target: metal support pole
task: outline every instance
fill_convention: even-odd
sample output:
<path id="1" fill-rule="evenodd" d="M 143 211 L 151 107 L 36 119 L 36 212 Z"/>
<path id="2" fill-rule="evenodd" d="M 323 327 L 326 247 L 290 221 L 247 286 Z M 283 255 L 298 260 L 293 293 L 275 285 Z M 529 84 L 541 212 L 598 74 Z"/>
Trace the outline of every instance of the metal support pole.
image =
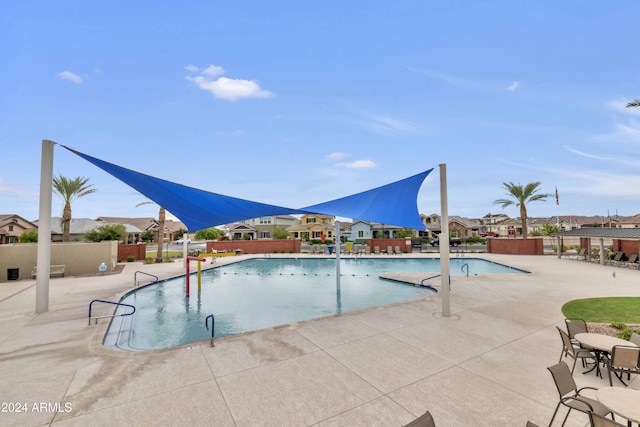
<path id="1" fill-rule="evenodd" d="M 51 247 L 51 215 L 53 184 L 53 164 L 54 148 L 55 142 L 48 140 L 42 140 L 40 191 L 37 254 L 36 299 L 36 314 L 48 312 L 49 298 Z"/>
<path id="2" fill-rule="evenodd" d="M 340 292 L 340 237 L 341 239 L 340 232 L 340 222 L 336 220 L 335 224 L 336 246 L 335 251 L 336 249 L 336 288 L 337 292 Z"/>
<path id="3" fill-rule="evenodd" d="M 440 257 L 441 281 L 442 303 L 442 313 L 443 317 L 450 317 L 450 268 L 449 245 L 448 203 L 447 192 L 446 164 L 439 164 L 440 174 L 441 221 L 441 231 L 439 239 Z"/>

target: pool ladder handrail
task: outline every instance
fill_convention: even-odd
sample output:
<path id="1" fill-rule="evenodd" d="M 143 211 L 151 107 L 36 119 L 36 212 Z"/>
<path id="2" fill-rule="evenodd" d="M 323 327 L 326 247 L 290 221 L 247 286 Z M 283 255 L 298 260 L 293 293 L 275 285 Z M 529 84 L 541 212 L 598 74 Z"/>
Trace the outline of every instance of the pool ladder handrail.
<path id="1" fill-rule="evenodd" d="M 118 302 L 114 302 L 105 300 L 96 299 L 91 301 L 89 305 L 88 318 L 88 324 L 91 325 L 91 320 L 92 318 L 96 320 L 95 323 L 96 325 L 98 323 L 98 319 L 103 318 L 108 318 L 129 316 L 134 314 L 136 310 L 135 306 L 128 304 Z M 129 313 L 124 313 L 111 315 L 91 317 L 92 307 L 95 302 L 117 305 L 116 309 L 120 306 L 128 307 L 134 310 Z"/>
<path id="2" fill-rule="evenodd" d="M 425 286 L 424 282 L 431 279 L 437 278 L 443 276 L 440 274 L 436 274 L 438 275 L 431 276 L 422 280 L 419 286 L 422 287 L 426 287 L 430 288 L 435 289 L 433 286 L 426 284 Z M 451 278 L 449 275 L 449 289 L 451 289 Z"/>
<path id="3" fill-rule="evenodd" d="M 134 287 L 137 287 L 138 283 L 137 281 L 137 277 L 138 273 L 155 278 L 154 282 L 155 282 L 159 281 L 159 277 L 142 271 L 136 271 L 134 274 Z M 151 283 L 153 283 L 152 281 Z"/>
<path id="4" fill-rule="evenodd" d="M 466 268 L 466 276 L 469 277 L 469 267 L 468 263 L 466 263 L 461 266 L 461 270 L 464 274 L 465 270 L 465 266 Z"/>
<path id="5" fill-rule="evenodd" d="M 212 314 L 208 316 L 207 316 L 205 320 L 205 326 L 208 331 L 209 329 L 209 318 L 211 318 L 211 331 L 210 346 L 212 347 L 216 346 L 214 344 L 214 328 L 215 322 L 214 315 Z"/>

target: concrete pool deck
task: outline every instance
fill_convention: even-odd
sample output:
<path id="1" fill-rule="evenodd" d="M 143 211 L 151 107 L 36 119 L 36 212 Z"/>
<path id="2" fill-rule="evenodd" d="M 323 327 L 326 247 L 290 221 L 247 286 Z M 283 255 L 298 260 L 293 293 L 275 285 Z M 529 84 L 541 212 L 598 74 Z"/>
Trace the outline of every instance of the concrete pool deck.
<path id="1" fill-rule="evenodd" d="M 51 279 L 49 312 L 35 315 L 35 280 L 0 282 L 0 426 L 172 425 L 249 426 L 402 426 L 428 410 L 433 414 L 437 426 L 524 426 L 527 420 L 547 426 L 559 398 L 547 367 L 558 362 L 562 342 L 554 326 L 565 326 L 561 306 L 571 299 L 601 296 L 640 296 L 640 271 L 548 256 L 519 256 L 468 254 L 532 272 L 527 274 L 451 276 L 451 317 L 442 317 L 441 299 L 438 295 L 219 339 L 212 348 L 207 341 L 172 349 L 133 353 L 105 349 L 100 343 L 109 320 L 87 326 L 88 303 L 93 299 L 115 300 L 132 288 L 134 273 L 139 270 L 165 278 L 183 273 L 182 262 L 153 265 L 126 264 L 121 274 L 92 277 Z M 602 380 L 591 373 L 583 375 L 579 364 L 574 375 L 578 386 L 608 387 L 607 375 Z M 573 411 L 566 426 L 587 426 L 586 415 Z M 640 379 L 635 378 L 629 387 L 640 389 Z"/>

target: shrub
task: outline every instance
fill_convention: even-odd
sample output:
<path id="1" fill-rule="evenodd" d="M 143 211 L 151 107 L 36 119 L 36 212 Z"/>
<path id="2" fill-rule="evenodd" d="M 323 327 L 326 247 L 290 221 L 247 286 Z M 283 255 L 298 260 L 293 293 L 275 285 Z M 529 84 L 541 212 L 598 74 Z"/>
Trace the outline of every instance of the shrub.
<path id="1" fill-rule="evenodd" d="M 34 230 L 32 230 L 24 233 L 19 236 L 19 243 L 36 243 L 38 240 L 38 232 Z"/>
<path id="2" fill-rule="evenodd" d="M 617 336 L 622 339 L 627 340 L 629 340 L 633 331 L 633 329 L 626 325 L 626 324 L 618 322 L 616 322 L 611 324 L 611 328 L 612 327 L 619 330 L 620 331 Z"/>
<path id="3" fill-rule="evenodd" d="M 133 262 L 135 261 L 135 257 L 133 255 L 129 255 L 127 258 L 127 262 Z"/>
<path id="4" fill-rule="evenodd" d="M 145 263 L 148 264 L 152 264 L 154 263 L 154 259 L 152 257 L 148 257 L 145 259 Z"/>

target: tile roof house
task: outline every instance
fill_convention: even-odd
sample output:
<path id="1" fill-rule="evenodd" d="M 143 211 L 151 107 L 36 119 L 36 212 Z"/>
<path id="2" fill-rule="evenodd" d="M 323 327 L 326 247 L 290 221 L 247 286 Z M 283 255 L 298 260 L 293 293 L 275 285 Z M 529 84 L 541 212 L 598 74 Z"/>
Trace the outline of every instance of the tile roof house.
<path id="1" fill-rule="evenodd" d="M 15 214 L 2 214 L 0 217 L 0 244 L 18 243 L 19 236 L 26 232 L 37 230 L 37 225 Z"/>
<path id="2" fill-rule="evenodd" d="M 85 241 L 85 237 L 86 233 L 105 223 L 87 218 L 72 218 L 70 224 L 70 241 Z M 62 242 L 63 238 L 63 232 L 62 217 L 52 217 L 50 225 L 51 229 L 51 242 Z M 37 225 L 39 221 L 33 222 Z"/>

